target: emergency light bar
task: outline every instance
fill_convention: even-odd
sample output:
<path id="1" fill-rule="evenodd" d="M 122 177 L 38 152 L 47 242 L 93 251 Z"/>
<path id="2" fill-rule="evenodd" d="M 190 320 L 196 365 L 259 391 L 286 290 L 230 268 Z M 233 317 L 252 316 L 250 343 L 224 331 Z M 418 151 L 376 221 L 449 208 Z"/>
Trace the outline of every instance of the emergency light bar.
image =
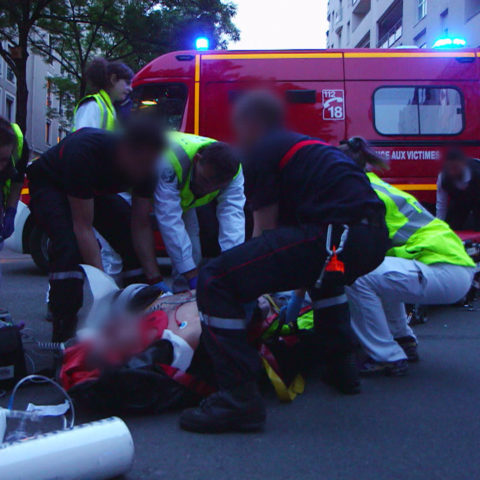
<path id="1" fill-rule="evenodd" d="M 466 40 L 461 38 L 440 38 L 433 44 L 433 48 L 461 48 L 466 46 L 467 44 Z"/>
<path id="2" fill-rule="evenodd" d="M 197 50 L 208 50 L 209 46 L 209 42 L 208 38 L 204 37 L 200 37 L 196 39 L 195 45 Z"/>

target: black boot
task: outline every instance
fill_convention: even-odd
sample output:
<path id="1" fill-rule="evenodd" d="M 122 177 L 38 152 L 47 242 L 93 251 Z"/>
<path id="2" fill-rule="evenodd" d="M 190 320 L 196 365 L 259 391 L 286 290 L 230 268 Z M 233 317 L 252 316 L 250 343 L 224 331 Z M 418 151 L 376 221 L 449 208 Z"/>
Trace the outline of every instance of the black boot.
<path id="1" fill-rule="evenodd" d="M 405 337 L 396 338 L 395 340 L 400 346 L 403 350 L 406 355 L 409 362 L 418 362 L 420 359 L 418 352 L 418 344 L 415 338 L 411 336 L 407 336 Z"/>
<path id="2" fill-rule="evenodd" d="M 335 387 L 339 392 L 350 395 L 361 393 L 361 386 L 358 368 L 355 355 L 352 351 L 351 353 L 336 354 L 328 357 L 326 361 L 324 373 L 324 381 L 328 384 Z"/>
<path id="3" fill-rule="evenodd" d="M 266 414 L 263 400 L 258 390 L 256 383 L 252 382 L 238 386 L 233 390 L 223 390 L 213 394 L 201 402 L 198 407 L 185 410 L 180 417 L 180 427 L 185 430 L 200 433 L 221 433 L 229 431 L 235 431 L 248 432 L 261 430 L 265 424 Z"/>

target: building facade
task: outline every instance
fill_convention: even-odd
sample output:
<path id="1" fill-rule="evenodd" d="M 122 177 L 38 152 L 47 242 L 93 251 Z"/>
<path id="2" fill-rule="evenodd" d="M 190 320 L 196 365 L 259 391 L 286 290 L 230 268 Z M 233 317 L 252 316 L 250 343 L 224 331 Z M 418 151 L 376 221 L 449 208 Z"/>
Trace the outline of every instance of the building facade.
<path id="1" fill-rule="evenodd" d="M 54 62 L 47 62 L 42 56 L 30 54 L 27 64 L 27 82 L 29 93 L 27 111 L 27 126 L 26 137 L 33 156 L 39 155 L 51 146 L 57 143 L 66 133 L 62 128 L 59 121 L 55 118 L 49 118 L 48 112 L 60 110 L 57 98 L 53 94 L 49 78 L 60 74 L 60 66 Z M 13 72 L 4 60 L 0 56 L 0 115 L 13 122 L 15 121 L 16 101 L 16 80 Z"/>
<path id="2" fill-rule="evenodd" d="M 329 0 L 328 7 L 328 15 L 329 29 L 327 33 L 327 48 L 392 48 L 404 46 L 432 47 L 436 40 L 442 37 L 459 37 L 465 39 L 468 46 L 475 47 L 480 46 L 480 0 Z"/>

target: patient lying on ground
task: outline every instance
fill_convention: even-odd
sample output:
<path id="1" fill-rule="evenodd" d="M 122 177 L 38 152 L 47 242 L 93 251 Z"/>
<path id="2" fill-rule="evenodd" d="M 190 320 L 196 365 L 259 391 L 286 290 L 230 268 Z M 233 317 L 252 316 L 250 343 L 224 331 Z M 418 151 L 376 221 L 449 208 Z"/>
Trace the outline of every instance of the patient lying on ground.
<path id="1" fill-rule="evenodd" d="M 82 328 L 65 351 L 60 372 L 60 382 L 78 402 L 98 411 L 119 412 L 125 411 L 154 412 L 195 403 L 214 391 L 216 386 L 213 366 L 200 341 L 201 325 L 194 291 L 176 295 L 165 294 L 157 288 L 146 285 L 131 285 L 121 291 L 109 276 L 91 266 L 83 266 L 93 294 L 93 304 Z M 280 329 L 266 320 L 275 316 L 272 306 L 274 302 L 262 297 L 257 304 L 256 319 L 252 342 L 265 354 L 266 333 L 272 330 L 275 341 L 279 340 Z M 276 375 L 282 375 L 279 364 L 275 363 Z M 295 378 L 297 372 L 289 372 L 290 381 Z M 286 360 L 290 370 L 294 362 Z"/>

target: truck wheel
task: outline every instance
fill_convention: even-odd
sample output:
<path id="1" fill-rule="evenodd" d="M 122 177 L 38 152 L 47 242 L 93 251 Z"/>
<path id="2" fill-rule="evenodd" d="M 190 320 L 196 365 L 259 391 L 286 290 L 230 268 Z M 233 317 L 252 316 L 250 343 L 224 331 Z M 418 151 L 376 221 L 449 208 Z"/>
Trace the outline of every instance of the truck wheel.
<path id="1" fill-rule="evenodd" d="M 48 249 L 49 244 L 50 240 L 43 230 L 39 227 L 35 225 L 32 229 L 30 234 L 29 241 L 29 250 L 33 260 L 42 273 L 48 273 L 49 260 Z"/>

